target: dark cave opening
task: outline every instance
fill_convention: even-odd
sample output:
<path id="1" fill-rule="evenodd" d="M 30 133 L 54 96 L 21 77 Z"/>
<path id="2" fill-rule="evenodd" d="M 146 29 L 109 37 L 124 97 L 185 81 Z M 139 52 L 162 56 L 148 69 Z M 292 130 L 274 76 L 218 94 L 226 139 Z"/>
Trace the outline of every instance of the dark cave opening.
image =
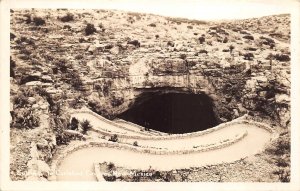
<path id="1" fill-rule="evenodd" d="M 129 121 L 147 128 L 163 132 L 175 134 L 179 134 L 199 131 L 204 130 L 210 128 L 219 124 L 216 116 L 213 109 L 213 103 L 209 96 L 202 94 L 174 93 L 156 94 L 152 93 L 143 93 L 145 94 L 136 99 L 135 103 L 126 111 L 120 114 L 118 117 L 127 121 Z"/>

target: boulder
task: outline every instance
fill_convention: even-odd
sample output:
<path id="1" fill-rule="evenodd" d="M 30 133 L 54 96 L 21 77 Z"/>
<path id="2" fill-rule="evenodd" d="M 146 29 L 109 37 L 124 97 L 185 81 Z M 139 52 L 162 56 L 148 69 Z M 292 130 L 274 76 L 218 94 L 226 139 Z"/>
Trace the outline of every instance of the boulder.
<path id="1" fill-rule="evenodd" d="M 30 97 L 29 96 L 28 101 L 30 104 L 34 104 L 36 101 L 37 100 L 33 97 Z"/>
<path id="2" fill-rule="evenodd" d="M 275 97 L 275 102 L 277 103 L 281 103 L 286 104 L 290 103 L 290 97 L 288 95 L 284 94 L 276 94 Z"/>

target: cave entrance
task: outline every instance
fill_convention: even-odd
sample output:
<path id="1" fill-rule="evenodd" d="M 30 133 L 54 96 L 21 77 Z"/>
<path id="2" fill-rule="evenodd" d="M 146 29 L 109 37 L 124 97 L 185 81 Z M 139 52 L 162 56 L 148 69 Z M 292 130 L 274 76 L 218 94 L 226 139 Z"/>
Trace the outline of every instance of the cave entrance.
<path id="1" fill-rule="evenodd" d="M 210 97 L 204 94 L 175 93 L 166 93 L 162 94 L 152 93 L 144 93 L 138 97 L 133 105 L 126 111 L 120 114 L 118 117 L 127 121 L 129 121 L 147 128 L 163 132 L 175 134 L 179 134 L 199 131 L 204 130 L 210 128 L 219 124 L 216 116 L 213 109 L 213 103 Z"/>

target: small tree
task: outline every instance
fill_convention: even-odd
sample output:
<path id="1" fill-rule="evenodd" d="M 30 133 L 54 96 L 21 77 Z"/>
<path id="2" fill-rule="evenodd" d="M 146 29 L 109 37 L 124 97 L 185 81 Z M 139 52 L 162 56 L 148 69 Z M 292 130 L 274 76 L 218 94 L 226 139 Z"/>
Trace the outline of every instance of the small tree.
<path id="1" fill-rule="evenodd" d="M 73 130 L 78 130 L 79 122 L 75 117 L 72 117 L 70 125 L 70 129 Z"/>
<path id="2" fill-rule="evenodd" d="M 206 37 L 202 36 L 198 38 L 200 44 L 203 44 L 205 42 L 205 38 Z"/>
<path id="3" fill-rule="evenodd" d="M 85 29 L 85 33 L 86 35 L 90 35 L 96 32 L 96 30 L 93 24 L 88 23 Z"/>
<path id="4" fill-rule="evenodd" d="M 133 144 L 133 146 L 138 146 L 138 142 L 136 141 L 134 141 Z"/>
<path id="5" fill-rule="evenodd" d="M 92 128 L 92 126 L 88 120 L 84 120 L 84 121 L 80 123 L 82 129 L 82 133 L 85 134 L 86 134 L 86 132 Z"/>
<path id="6" fill-rule="evenodd" d="M 40 17 L 35 17 L 34 16 L 33 21 L 36 26 L 45 25 L 46 23 L 44 19 Z"/>

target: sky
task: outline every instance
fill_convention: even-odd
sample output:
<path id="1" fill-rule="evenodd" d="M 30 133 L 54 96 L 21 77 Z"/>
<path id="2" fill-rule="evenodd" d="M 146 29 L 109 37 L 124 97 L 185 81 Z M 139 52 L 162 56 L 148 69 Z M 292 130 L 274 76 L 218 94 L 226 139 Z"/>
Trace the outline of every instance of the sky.
<path id="1" fill-rule="evenodd" d="M 268 15 L 285 13 L 289 13 L 294 6 L 293 2 L 297 0 L 83 0 L 30 0 L 10 0 L 11 5 L 14 7 L 26 7 L 30 8 L 34 7 L 53 8 L 62 7 L 77 8 L 91 8 L 112 9 L 116 9 L 128 11 L 151 13 L 166 16 L 181 17 L 193 19 L 206 20 L 238 19 L 257 17 Z"/>

